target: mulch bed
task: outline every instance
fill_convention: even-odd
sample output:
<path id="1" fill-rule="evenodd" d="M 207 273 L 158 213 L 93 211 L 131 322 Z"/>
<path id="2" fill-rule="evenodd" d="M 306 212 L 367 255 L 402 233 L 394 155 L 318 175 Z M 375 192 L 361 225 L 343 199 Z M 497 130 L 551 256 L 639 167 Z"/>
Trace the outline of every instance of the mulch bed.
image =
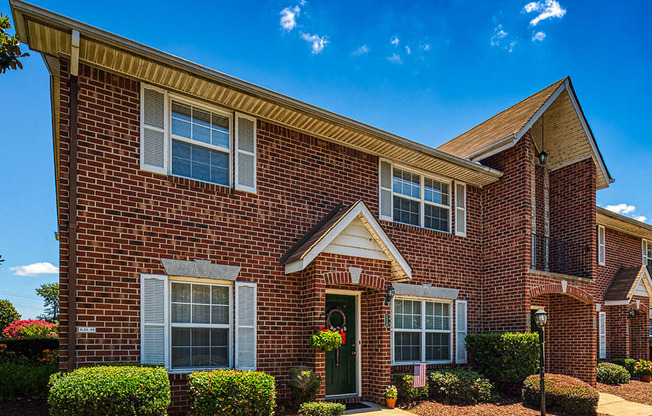
<path id="1" fill-rule="evenodd" d="M 447 405 L 432 401 L 423 401 L 409 410 L 421 416 L 439 416 L 460 415 L 464 416 L 469 415 L 480 416 L 478 415 L 489 416 L 497 415 L 524 416 L 536 416 L 540 415 L 539 409 L 523 404 L 520 398 L 512 397 L 502 398 L 499 403 L 491 403 L 461 406 L 457 405 Z M 552 416 L 565 416 L 565 414 L 556 412 L 547 411 L 546 414 Z M 596 416 L 607 416 L 599 413 Z"/>
<path id="2" fill-rule="evenodd" d="M 631 380 L 629 383 L 620 385 L 610 385 L 599 383 L 597 383 L 597 390 L 600 392 L 611 394 L 621 397 L 629 401 L 650 405 L 652 405 L 652 383 L 646 383 L 636 380 Z"/>
<path id="3" fill-rule="evenodd" d="M 0 415 L 5 416 L 48 416 L 48 412 L 47 401 L 44 399 L 25 399 L 23 400 L 8 400 L 0 403 Z"/>

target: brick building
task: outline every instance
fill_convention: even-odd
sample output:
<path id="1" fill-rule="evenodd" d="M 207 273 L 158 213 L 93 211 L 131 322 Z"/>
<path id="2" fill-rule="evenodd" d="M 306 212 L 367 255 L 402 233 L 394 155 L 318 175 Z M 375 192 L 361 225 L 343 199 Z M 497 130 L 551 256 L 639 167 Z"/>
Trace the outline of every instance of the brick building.
<path id="1" fill-rule="evenodd" d="M 61 325 L 61 369 L 123 360 L 167 365 L 174 388 L 174 411 L 184 409 L 186 374 L 193 370 L 224 367 L 262 370 L 276 377 L 281 396 L 286 395 L 287 369 L 309 366 L 324 378 L 320 397 L 379 401 L 393 374 L 412 371 L 413 362 L 428 362 L 431 367 L 466 364 L 465 334 L 494 331 L 530 331 L 532 309 L 545 308 L 549 315 L 547 368 L 594 383 L 597 358 L 648 357 L 647 341 L 650 276 L 645 266 L 652 256 L 652 227 L 595 207 L 596 192 L 612 182 L 568 77 L 559 81 L 439 147 L 433 149 L 19 1 L 10 2 L 18 34 L 32 50 L 41 53 L 50 72 L 60 241 Z M 346 327 L 346 344 L 335 352 L 316 352 L 308 347 L 308 337 L 325 323 Z"/>

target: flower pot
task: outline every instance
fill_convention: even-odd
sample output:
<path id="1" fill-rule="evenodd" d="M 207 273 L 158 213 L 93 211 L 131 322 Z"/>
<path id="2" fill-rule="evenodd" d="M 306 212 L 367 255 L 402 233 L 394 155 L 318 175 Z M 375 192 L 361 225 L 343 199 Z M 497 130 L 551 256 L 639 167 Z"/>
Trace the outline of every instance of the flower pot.
<path id="1" fill-rule="evenodd" d="M 643 382 L 650 383 L 652 380 L 652 376 L 648 375 L 642 375 L 641 374 L 640 379 Z"/>
<path id="2" fill-rule="evenodd" d="M 391 398 L 386 398 L 386 402 L 387 406 L 389 409 L 393 409 L 395 406 L 397 398 L 396 400 L 396 398 L 390 399 Z"/>

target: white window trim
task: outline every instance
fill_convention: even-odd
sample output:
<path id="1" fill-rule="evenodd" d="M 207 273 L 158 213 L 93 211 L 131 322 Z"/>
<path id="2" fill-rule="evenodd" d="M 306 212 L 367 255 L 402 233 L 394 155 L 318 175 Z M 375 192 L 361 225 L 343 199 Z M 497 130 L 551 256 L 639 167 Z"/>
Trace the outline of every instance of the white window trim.
<path id="1" fill-rule="evenodd" d="M 468 230 L 467 201 L 467 187 L 466 183 L 457 181 L 453 185 L 451 193 L 451 197 L 455 211 L 455 225 L 454 223 L 455 231 L 455 235 L 463 237 L 467 237 Z M 457 186 L 462 186 L 464 189 L 464 207 L 459 207 L 457 204 Z M 463 210 L 463 216 L 464 226 L 465 232 L 463 233 L 457 231 L 457 221 L 459 220 L 458 215 L 458 210 Z"/>
<path id="2" fill-rule="evenodd" d="M 407 296 L 397 296 L 392 300 L 391 307 L 391 365 L 407 365 L 414 364 L 416 361 L 396 361 L 394 346 L 394 336 L 396 331 L 395 324 L 395 317 L 394 306 L 396 300 L 422 301 L 421 313 L 422 329 L 397 329 L 401 332 L 406 332 L 421 333 L 421 358 L 424 360 L 417 361 L 430 364 L 448 364 L 453 363 L 453 355 L 454 342 L 453 344 L 454 333 L 453 329 L 454 325 L 454 321 L 453 301 L 445 299 L 423 298 Z M 425 330 L 425 302 L 440 303 L 444 303 L 449 305 L 450 321 L 450 330 Z M 449 333 L 449 360 L 444 360 L 426 361 L 426 338 L 425 333 Z"/>
<path id="3" fill-rule="evenodd" d="M 606 266 L 606 231 L 604 226 L 598 224 L 597 240 L 598 238 L 598 265 L 602 266 Z M 602 257 L 602 261 L 600 260 L 601 252 L 603 253 Z"/>
<path id="4" fill-rule="evenodd" d="M 396 163 L 390 160 L 381 158 L 378 165 L 379 173 L 379 209 L 382 189 L 391 190 L 391 203 L 392 205 L 391 210 L 392 214 L 391 217 L 382 216 L 380 218 L 400 224 L 414 226 L 434 231 L 452 234 L 452 210 L 454 209 L 453 194 L 453 181 L 449 179 L 420 170 Z M 412 174 L 419 175 L 420 179 L 420 198 L 413 197 L 397 193 L 393 191 L 393 176 L 395 168 Z M 397 196 L 420 203 L 419 225 L 400 222 L 394 220 L 393 197 Z M 425 201 L 425 190 L 424 186 L 425 178 L 437 181 L 448 185 L 449 191 L 449 206 L 428 201 Z M 448 210 L 448 229 L 447 231 L 430 228 L 424 226 L 425 222 L 425 204 L 438 207 L 443 208 Z M 381 183 L 381 179 L 380 162 L 384 162 L 391 164 L 390 181 L 390 188 L 382 188 Z"/>
<path id="5" fill-rule="evenodd" d="M 237 293 L 240 287 L 245 286 L 254 287 L 254 300 L 253 298 L 254 308 L 253 328 L 254 334 L 254 359 L 252 368 L 243 368 L 250 370 L 257 370 L 257 354 L 258 350 L 257 345 L 257 299 L 258 295 L 257 288 L 257 283 L 251 282 L 235 282 L 234 305 L 238 295 Z M 243 369 L 237 359 L 238 355 L 237 354 L 238 344 L 237 344 L 239 328 L 240 329 L 238 313 L 235 313 L 235 329 L 233 335 L 233 340 L 235 340 L 235 347 L 234 351 L 235 361 L 234 369 L 238 370 Z"/>
<path id="6" fill-rule="evenodd" d="M 468 335 L 468 304 L 467 300 L 455 300 L 455 309 L 454 313 L 455 319 L 455 339 L 454 343 L 455 349 L 455 360 L 456 364 L 466 364 L 468 361 L 468 351 L 466 351 L 466 359 L 461 359 L 457 354 L 457 345 L 458 337 L 462 334 Z M 460 303 L 465 305 L 465 317 L 464 326 L 465 330 L 463 331 L 459 329 L 459 323 L 457 319 L 457 314 Z"/>
<path id="7" fill-rule="evenodd" d="M 652 258 L 652 257 L 648 257 L 648 255 L 649 247 L 652 246 L 652 241 L 646 240 L 647 239 L 642 239 L 642 265 L 648 265 L 648 263 Z"/>
<path id="8" fill-rule="evenodd" d="M 257 161 L 258 163 L 257 154 L 257 122 L 256 118 L 240 113 L 236 112 L 233 121 L 234 128 L 233 131 L 233 153 L 235 161 L 234 163 L 235 189 L 252 193 L 257 193 Z M 253 187 L 240 184 L 238 178 L 238 168 L 239 160 L 238 153 L 242 153 L 248 155 L 253 156 L 254 171 L 253 180 Z M 239 123 L 237 123 L 238 117 L 252 121 L 254 125 L 253 132 L 253 145 L 254 153 L 240 149 L 238 140 L 239 134 Z"/>
<path id="9" fill-rule="evenodd" d="M 607 340 L 606 327 L 606 312 L 601 311 L 599 314 L 598 328 L 599 336 L 598 342 L 599 358 L 602 359 L 606 359 Z M 604 347 L 602 347 L 603 339 L 604 341 Z M 604 325 L 604 331 L 602 330 Z"/>
<path id="10" fill-rule="evenodd" d="M 235 303 L 233 287 L 233 282 L 214 280 L 207 281 L 207 279 L 169 277 L 168 282 L 168 288 L 165 305 L 166 310 L 167 322 L 165 333 L 166 339 L 166 367 L 168 367 L 168 373 L 189 373 L 195 371 L 209 370 L 221 368 L 234 368 L 233 363 L 233 358 L 235 354 L 234 341 L 235 336 L 233 327 Z M 171 299 L 172 283 L 201 284 L 205 285 L 229 287 L 229 315 L 228 324 L 229 334 L 227 346 L 228 354 L 228 367 L 181 367 L 173 368 L 171 363 L 172 357 L 172 342 L 171 335 L 173 326 L 193 328 L 228 328 L 223 324 L 211 324 L 173 323 L 171 313 Z"/>
<path id="11" fill-rule="evenodd" d="M 233 159 L 235 154 L 234 143 L 234 113 L 225 110 L 210 104 L 180 95 L 172 93 L 167 93 L 166 112 L 167 133 L 166 137 L 167 153 L 167 174 L 172 176 L 179 177 L 220 186 L 233 187 L 234 166 Z M 183 137 L 172 134 L 172 101 L 176 101 L 183 104 L 198 108 L 202 110 L 216 113 L 229 118 L 229 149 Z M 176 140 L 185 142 L 194 145 L 228 154 L 228 184 L 220 184 L 172 173 L 172 140 Z"/>

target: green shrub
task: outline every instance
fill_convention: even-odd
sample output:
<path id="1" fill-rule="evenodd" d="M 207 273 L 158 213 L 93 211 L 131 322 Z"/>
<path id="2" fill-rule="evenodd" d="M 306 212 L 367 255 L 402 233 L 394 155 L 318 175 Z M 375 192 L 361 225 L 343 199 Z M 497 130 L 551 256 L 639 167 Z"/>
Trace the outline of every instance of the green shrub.
<path id="1" fill-rule="evenodd" d="M 429 392 L 431 397 L 443 402 L 449 402 L 461 404 L 473 404 L 493 401 L 495 397 L 492 383 L 487 379 L 483 378 L 476 372 L 470 370 L 454 369 L 443 369 L 429 373 Z"/>
<path id="2" fill-rule="evenodd" d="M 343 343 L 342 335 L 338 332 L 328 329 L 321 327 L 319 331 L 312 335 L 309 339 L 309 343 L 310 347 L 314 349 L 326 351 L 330 351 L 334 349 L 339 348 Z"/>
<path id="3" fill-rule="evenodd" d="M 52 338 L 14 338 L 10 339 L 0 339 L 0 362 L 6 362 L 8 361 L 21 364 L 55 363 L 57 357 L 53 357 L 52 354 L 55 354 L 59 347 L 59 340 Z"/>
<path id="4" fill-rule="evenodd" d="M 599 363 L 597 369 L 597 381 L 602 383 L 609 384 L 622 384 L 629 383 L 630 379 L 630 375 L 626 368 L 622 366 L 612 363 Z"/>
<path id="5" fill-rule="evenodd" d="M 413 402 L 428 397 L 428 387 L 422 387 L 414 388 L 414 375 L 397 375 L 395 384 L 397 389 L 398 395 L 398 399 L 401 403 L 408 404 Z"/>
<path id="6" fill-rule="evenodd" d="M 53 374 L 50 383 L 50 392 L 48 400 L 50 408 L 50 416 L 106 416 L 113 415 L 146 416 L 165 415 L 171 400 L 169 379 L 164 367 L 152 368 L 129 366 L 98 366 L 81 368 L 65 374 Z"/>
<path id="7" fill-rule="evenodd" d="M 342 416 L 345 410 L 345 405 L 337 403 L 315 402 L 308 402 L 301 405 L 299 409 L 299 414 L 309 416 Z"/>
<path id="8" fill-rule="evenodd" d="M 539 365 L 539 339 L 537 333 L 511 333 L 472 334 L 466 335 L 466 346 L 469 356 L 469 362 L 472 368 L 494 383 L 522 383 L 526 377 L 537 372 Z"/>
<path id="9" fill-rule="evenodd" d="M 268 416 L 273 414 L 276 405 L 275 400 L 276 395 L 274 378 L 262 372 L 226 370 L 216 370 L 191 373 L 188 377 L 189 385 L 190 405 L 195 415 L 200 416 L 217 415 L 240 416 Z"/>
<path id="10" fill-rule="evenodd" d="M 611 361 L 615 364 L 625 367 L 628 372 L 629 372 L 630 376 L 634 376 L 634 366 L 637 360 L 633 359 L 615 359 Z"/>
<path id="11" fill-rule="evenodd" d="M 19 364 L 11 362 L 0 363 L 0 402 L 7 399 L 39 397 L 44 397 L 47 395 L 49 379 L 52 374 L 57 372 L 57 365 L 31 365 Z"/>
<path id="12" fill-rule="evenodd" d="M 15 320 L 19 320 L 21 318 L 21 314 L 17 312 L 13 304 L 9 301 L 4 299 L 0 299 L 0 333 Z"/>
<path id="13" fill-rule="evenodd" d="M 321 377 L 317 375 L 314 371 L 310 370 L 294 369 L 290 369 L 289 372 L 290 379 L 289 384 L 290 390 L 294 398 L 295 405 L 298 406 L 303 403 L 314 401 L 317 393 L 321 384 Z"/>
<path id="14" fill-rule="evenodd" d="M 556 374 L 545 374 L 545 391 L 546 408 L 553 410 L 555 409 L 571 415 L 584 415 L 595 414 L 599 398 L 599 392 L 586 383 L 578 379 L 568 376 Z M 525 381 L 522 396 L 524 401 L 529 404 L 538 407 L 540 404 L 540 375 L 531 375 Z"/>

